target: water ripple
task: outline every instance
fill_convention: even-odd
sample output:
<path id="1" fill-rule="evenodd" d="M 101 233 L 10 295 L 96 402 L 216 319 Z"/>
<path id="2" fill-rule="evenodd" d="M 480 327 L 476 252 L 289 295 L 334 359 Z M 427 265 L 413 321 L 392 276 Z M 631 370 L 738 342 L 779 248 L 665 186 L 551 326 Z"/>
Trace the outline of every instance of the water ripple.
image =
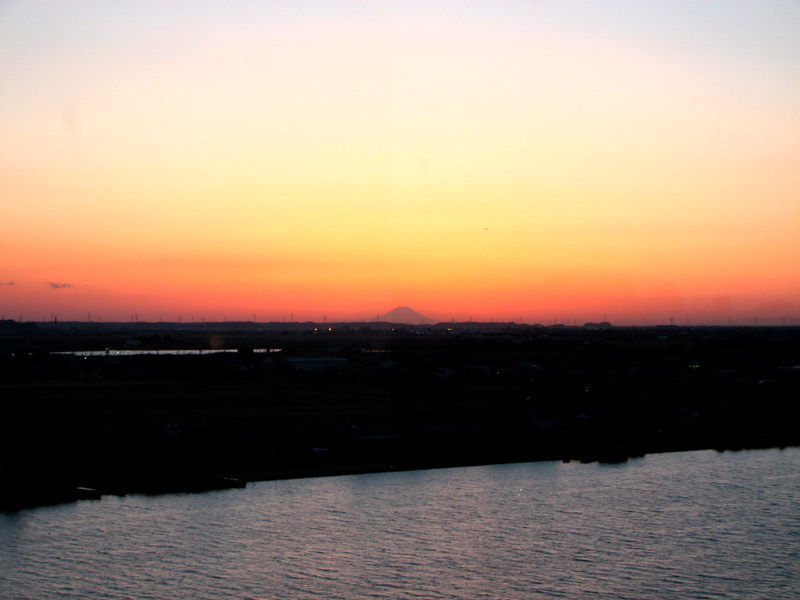
<path id="1" fill-rule="evenodd" d="M 244 489 L 185 495 L 115 497 L 0 516 L 0 586 L 3 598 L 167 598 L 182 599 L 269 598 L 424 598 L 428 599 L 527 598 L 586 598 L 652 599 L 668 597 L 728 599 L 797 597 L 800 585 L 800 449 L 730 453 L 699 452 L 649 456 L 614 469 L 594 464 L 538 463 L 255 483 Z"/>

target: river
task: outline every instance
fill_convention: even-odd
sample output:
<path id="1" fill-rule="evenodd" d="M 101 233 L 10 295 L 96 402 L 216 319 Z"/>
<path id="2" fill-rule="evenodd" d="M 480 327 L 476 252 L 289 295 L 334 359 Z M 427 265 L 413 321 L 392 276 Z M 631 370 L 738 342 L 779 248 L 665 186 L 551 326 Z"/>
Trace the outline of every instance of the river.
<path id="1" fill-rule="evenodd" d="M 720 453 L 709 451 L 651 455 L 619 465 L 544 462 L 250 483 L 247 488 L 197 494 L 113 497 L 0 515 L 0 596 L 5 599 L 42 598 L 220 599 L 299 598 L 494 598 L 737 599 L 798 597 L 800 593 L 800 448 Z"/>

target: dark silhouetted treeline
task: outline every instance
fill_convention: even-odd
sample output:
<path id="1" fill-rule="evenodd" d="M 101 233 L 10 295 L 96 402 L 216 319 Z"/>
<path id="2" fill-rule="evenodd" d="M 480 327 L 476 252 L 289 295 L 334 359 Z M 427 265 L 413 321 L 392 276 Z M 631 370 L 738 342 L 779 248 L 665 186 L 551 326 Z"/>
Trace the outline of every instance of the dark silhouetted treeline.
<path id="1" fill-rule="evenodd" d="M 5 509 L 112 494 L 193 491 L 235 486 L 259 479 L 547 459 L 616 462 L 651 452 L 703 449 L 731 450 L 799 444 L 800 328 L 695 328 L 661 327 L 615 328 L 602 323 L 586 327 L 545 327 L 471 323 L 418 327 L 327 324 L 264 330 L 189 330 L 183 328 L 68 329 L 7 329 L 0 338 L 0 505 Z M 115 349 L 146 350 L 204 349 L 203 355 L 117 355 Z M 52 351 L 107 349 L 100 356 L 55 355 Z"/>

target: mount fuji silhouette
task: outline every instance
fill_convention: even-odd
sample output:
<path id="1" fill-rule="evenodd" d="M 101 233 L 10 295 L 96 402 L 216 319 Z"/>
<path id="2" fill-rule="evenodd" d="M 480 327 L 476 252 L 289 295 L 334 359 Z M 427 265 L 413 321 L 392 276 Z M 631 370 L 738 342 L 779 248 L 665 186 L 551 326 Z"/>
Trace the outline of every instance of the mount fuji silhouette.
<path id="1" fill-rule="evenodd" d="M 409 324 L 435 324 L 437 321 L 421 314 L 405 306 L 400 306 L 382 315 L 380 315 L 379 320 L 383 322 Z"/>

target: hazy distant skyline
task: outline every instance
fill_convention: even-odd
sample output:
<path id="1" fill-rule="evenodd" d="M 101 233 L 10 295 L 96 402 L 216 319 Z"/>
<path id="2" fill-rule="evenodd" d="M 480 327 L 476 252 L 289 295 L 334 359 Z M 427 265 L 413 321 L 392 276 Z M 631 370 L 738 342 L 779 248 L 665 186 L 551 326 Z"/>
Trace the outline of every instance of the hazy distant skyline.
<path id="1" fill-rule="evenodd" d="M 109 321 L 186 319 L 273 320 L 368 319 L 402 304 L 438 319 L 647 322 L 703 322 L 800 316 L 800 6 L 797 2 L 110 2 L 25 0 L 0 2 L 0 282 L 0 309 L 7 318 L 84 320 L 89 312 Z"/>

